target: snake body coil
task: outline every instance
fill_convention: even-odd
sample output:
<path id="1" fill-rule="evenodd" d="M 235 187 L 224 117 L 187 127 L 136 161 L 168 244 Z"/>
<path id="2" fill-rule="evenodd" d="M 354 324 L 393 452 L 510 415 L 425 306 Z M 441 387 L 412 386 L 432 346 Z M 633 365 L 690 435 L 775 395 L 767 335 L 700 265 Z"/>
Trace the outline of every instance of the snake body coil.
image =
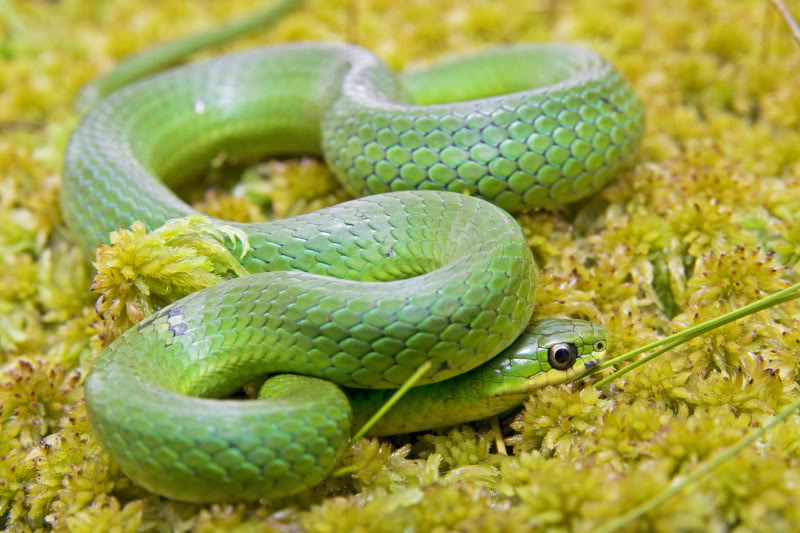
<path id="1" fill-rule="evenodd" d="M 630 88 L 605 60 L 582 48 L 535 44 L 501 48 L 417 73 L 397 76 L 366 50 L 344 45 L 297 44 L 248 51 L 169 71 L 121 89 L 92 108 L 73 135 L 67 153 L 62 202 L 65 219 L 88 251 L 107 240 L 109 232 L 140 219 L 151 231 L 171 219 L 194 213 L 168 188 L 202 169 L 220 151 L 235 157 L 320 153 L 351 193 L 366 197 L 286 221 L 241 225 L 252 249 L 241 261 L 251 275 L 193 294 L 159 311 L 124 334 L 101 354 L 86 382 L 86 401 L 93 429 L 130 477 L 154 492 L 183 500 L 213 501 L 285 495 L 320 482 L 331 469 L 348 438 L 352 414 L 346 397 L 331 381 L 350 388 L 398 387 L 426 360 L 434 363 L 424 379 L 410 397 L 421 404 L 435 397 L 454 410 L 450 423 L 488 416 L 521 401 L 530 388 L 575 378 L 605 354 L 605 331 L 581 321 L 548 321 L 531 333 L 534 349 L 517 348 L 479 367 L 513 343 L 528 325 L 535 296 L 535 265 L 525 236 L 509 212 L 576 201 L 600 189 L 635 150 L 643 130 L 643 109 Z M 431 405 L 416 413 L 408 401 L 377 431 L 383 434 L 441 425 L 448 420 Z M 314 377 L 278 376 L 265 384 L 261 401 L 224 401 L 201 398 L 225 396 L 260 375 L 288 373 Z M 351 393 L 358 420 L 382 401 L 382 391 Z M 562 355 L 571 359 L 570 367 L 560 369 Z"/>

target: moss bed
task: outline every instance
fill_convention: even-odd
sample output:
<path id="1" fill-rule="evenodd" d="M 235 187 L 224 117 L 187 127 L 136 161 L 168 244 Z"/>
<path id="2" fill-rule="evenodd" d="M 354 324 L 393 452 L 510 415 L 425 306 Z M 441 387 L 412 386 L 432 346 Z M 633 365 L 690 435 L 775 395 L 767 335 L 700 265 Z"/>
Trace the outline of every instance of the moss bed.
<path id="1" fill-rule="evenodd" d="M 503 427 L 512 455 L 497 454 L 489 424 L 479 423 L 399 439 L 361 439 L 341 459 L 348 472 L 292 499 L 237 505 L 188 505 L 160 499 L 133 485 L 103 451 L 89 429 L 82 399 L 82 379 L 104 343 L 90 288 L 91 267 L 65 231 L 58 205 L 63 149 L 78 119 L 70 104 L 80 86 L 130 53 L 175 36 L 202 29 L 264 5 L 262 0 L 0 0 L 0 525 L 9 531 L 366 531 L 591 531 L 655 494 L 797 398 L 800 355 L 800 303 L 790 302 L 698 338 L 598 391 L 584 383 L 541 389 Z M 582 42 L 611 59 L 632 83 L 647 108 L 648 128 L 637 162 L 592 200 L 555 212 L 519 216 L 541 268 L 537 315 L 565 315 L 600 321 L 609 329 L 616 354 L 731 310 L 796 282 L 800 242 L 800 49 L 768 0 L 608 0 L 434 0 L 306 0 L 304 7 L 270 29 L 229 48 L 302 39 L 351 41 L 372 50 L 397 69 L 497 43 L 548 41 Z M 712 473 L 629 526 L 627 531 L 799 531 L 800 519 L 800 417 L 795 415 Z M 347 198 L 318 160 L 270 162 L 245 170 L 240 184 L 229 186 L 231 170 L 211 169 L 205 190 L 185 192 L 204 210 L 245 220 L 290 216 Z"/>

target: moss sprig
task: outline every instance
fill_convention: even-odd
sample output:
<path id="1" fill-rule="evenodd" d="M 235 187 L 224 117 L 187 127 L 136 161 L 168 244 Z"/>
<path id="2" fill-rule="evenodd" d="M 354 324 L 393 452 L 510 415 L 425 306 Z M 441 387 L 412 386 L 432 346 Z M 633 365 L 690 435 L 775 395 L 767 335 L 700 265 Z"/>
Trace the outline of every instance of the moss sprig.
<path id="1" fill-rule="evenodd" d="M 110 244 L 100 246 L 95 252 L 95 266 L 97 273 L 92 283 L 92 290 L 100 295 L 95 306 L 103 322 L 104 329 L 102 336 L 105 343 L 109 343 L 121 333 L 161 307 L 182 297 L 235 276 L 247 275 L 246 270 L 224 244 L 226 238 L 233 243 L 241 241 L 242 257 L 249 251 L 246 235 L 234 227 L 214 223 L 199 214 L 172 221 L 148 234 L 143 223 L 135 222 L 130 230 L 120 229 L 110 235 Z"/>
<path id="2" fill-rule="evenodd" d="M 118 533 L 135 533 L 139 531 L 142 524 L 142 518 L 144 501 L 139 500 L 133 501 L 122 506 L 117 499 L 111 497 L 99 499 L 86 509 L 70 517 L 66 522 L 64 530 L 74 533 L 92 533 L 100 530 Z"/>

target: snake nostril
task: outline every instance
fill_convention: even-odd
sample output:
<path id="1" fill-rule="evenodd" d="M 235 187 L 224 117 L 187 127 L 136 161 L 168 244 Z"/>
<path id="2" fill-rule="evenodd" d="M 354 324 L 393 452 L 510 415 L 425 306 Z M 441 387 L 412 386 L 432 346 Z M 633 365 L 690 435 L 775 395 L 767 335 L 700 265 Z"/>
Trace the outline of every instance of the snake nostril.
<path id="1" fill-rule="evenodd" d="M 436 368 L 433 373 L 433 375 L 435 375 L 442 371 L 449 370 L 451 367 L 448 361 L 445 360 L 440 363 Z"/>

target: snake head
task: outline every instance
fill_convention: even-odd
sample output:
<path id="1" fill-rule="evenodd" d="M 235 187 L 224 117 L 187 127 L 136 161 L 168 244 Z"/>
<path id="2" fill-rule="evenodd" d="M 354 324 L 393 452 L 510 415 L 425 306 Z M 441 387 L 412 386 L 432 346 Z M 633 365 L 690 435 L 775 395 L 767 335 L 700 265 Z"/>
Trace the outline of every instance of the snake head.
<path id="1" fill-rule="evenodd" d="M 544 386 L 564 383 L 579 379 L 589 374 L 598 365 L 608 359 L 608 333 L 603 327 L 584 320 L 548 318 L 538 321 L 529 326 L 522 335 L 500 354 L 491 361 L 490 365 L 495 374 L 492 387 L 494 395 L 509 395 L 525 393 Z"/>

